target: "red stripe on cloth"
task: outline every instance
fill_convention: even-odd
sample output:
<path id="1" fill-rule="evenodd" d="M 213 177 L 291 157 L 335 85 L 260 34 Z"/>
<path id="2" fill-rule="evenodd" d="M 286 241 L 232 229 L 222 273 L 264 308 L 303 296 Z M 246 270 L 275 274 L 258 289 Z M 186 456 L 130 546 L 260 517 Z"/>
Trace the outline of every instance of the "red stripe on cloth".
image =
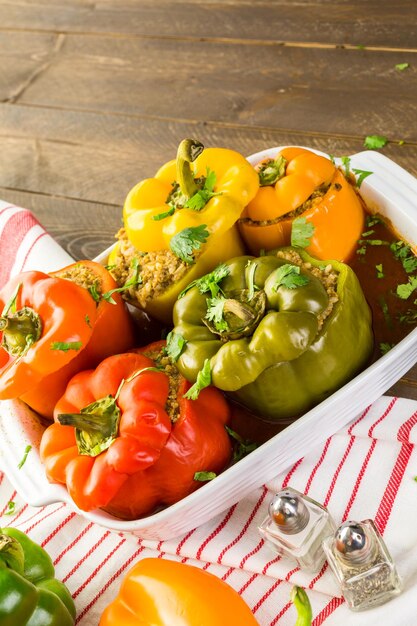
<path id="1" fill-rule="evenodd" d="M 76 620 L 77 625 L 89 611 L 108 588 L 123 572 L 130 564 L 146 547 L 142 546 L 132 554 L 129 558 L 113 575 L 90 602 L 83 610 L 78 616 Z"/>
<path id="2" fill-rule="evenodd" d="M 308 589 L 313 589 L 314 585 L 317 583 L 327 570 L 328 566 L 327 560 L 323 565 L 320 571 L 311 581 L 308 586 L 310 588 Z"/>
<path id="3" fill-rule="evenodd" d="M 312 626 L 320 626 L 330 615 L 336 609 L 345 602 L 343 598 L 334 597 L 325 607 L 316 618 L 312 621 Z"/>
<path id="4" fill-rule="evenodd" d="M 417 410 L 400 428 L 397 434 L 397 440 L 401 442 L 408 443 L 410 442 L 410 437 L 411 431 L 417 423 Z"/>
<path id="5" fill-rule="evenodd" d="M 376 426 L 386 418 L 392 409 L 395 404 L 398 398 L 394 397 L 389 404 L 387 408 L 380 418 L 373 423 L 368 432 L 368 436 L 372 439 L 374 428 L 375 430 Z"/>
<path id="6" fill-rule="evenodd" d="M 262 574 L 265 575 L 270 566 L 280 561 L 282 557 L 279 555 L 275 557 L 273 558 L 275 559 L 270 560 L 264 567 L 262 571 Z"/>
<path id="7" fill-rule="evenodd" d="M 234 570 L 236 568 L 232 567 L 229 567 L 229 568 L 225 574 L 221 577 L 221 580 L 226 581 L 227 579 L 231 574 Z"/>
<path id="8" fill-rule="evenodd" d="M 217 536 L 226 525 L 229 521 L 233 514 L 238 504 L 234 504 L 229 510 L 218 526 L 215 529 L 204 541 L 199 548 L 196 554 L 196 559 L 199 560 L 204 549 L 208 544 L 210 542 Z"/>
<path id="9" fill-rule="evenodd" d="M 4 478 L 4 473 L 0 472 L 0 487 L 2 483 Z"/>
<path id="10" fill-rule="evenodd" d="M 1 210 L 0 208 L 0 214 L 1 214 L 6 211 L 12 209 L 14 209 L 19 208 L 14 205 L 9 205 L 5 207 L 4 206 Z"/>
<path id="11" fill-rule="evenodd" d="M 348 430 L 348 434 L 351 435 L 354 427 L 364 419 L 370 410 L 372 405 L 369 405 L 359 417 L 358 419 L 354 421 L 351 425 Z"/>
<path id="12" fill-rule="evenodd" d="M 326 440 L 323 450 L 323 451 L 317 463 L 313 469 L 308 479 L 305 489 L 304 493 L 307 495 L 315 475 L 320 466 L 323 462 L 328 450 L 331 441 L 331 437 Z"/>
<path id="13" fill-rule="evenodd" d="M 304 457 L 303 457 L 297 461 L 292 467 L 285 478 L 282 484 L 282 488 L 286 488 L 291 478 L 304 459 Z"/>
<path id="14" fill-rule="evenodd" d="M 242 595 L 243 593 L 249 586 L 259 575 L 258 573 L 254 573 L 245 583 L 238 591 L 239 595 Z"/>
<path id="15" fill-rule="evenodd" d="M 16 522 L 18 520 L 28 507 L 28 504 L 24 504 L 20 510 L 13 516 L 11 516 L 10 522 L 14 525 Z"/>
<path id="16" fill-rule="evenodd" d="M 11 216 L 5 225 L 3 229 L 1 237 L 2 247 L 2 260 L 0 270 L 0 285 L 4 283 L 9 279 L 11 270 L 13 266 L 18 249 L 25 235 L 31 228 L 39 223 L 29 211 L 25 210 L 21 210 Z"/>
<path id="17" fill-rule="evenodd" d="M 56 566 L 66 553 L 74 547 L 82 538 L 93 526 L 93 522 L 90 522 L 74 540 L 68 545 L 66 547 L 55 559 L 54 561 L 54 565 Z"/>
<path id="18" fill-rule="evenodd" d="M 240 540 L 247 531 L 250 525 L 258 510 L 265 498 L 269 490 L 263 485 L 263 490 L 256 504 L 253 508 L 247 520 L 243 526 L 240 532 L 233 541 L 228 544 L 221 552 L 217 560 L 217 563 L 221 563 L 224 556 L 226 552 L 239 542 Z"/>
<path id="19" fill-rule="evenodd" d="M 370 459 L 375 449 L 378 440 L 373 439 L 371 444 L 355 483 L 352 493 L 342 519 L 343 522 L 347 520 L 353 503 L 356 498 L 360 485 L 367 468 Z"/>
<path id="20" fill-rule="evenodd" d="M 270 626 L 275 626 L 280 619 L 287 611 L 292 605 L 291 601 L 290 603 L 289 601 L 283 608 L 274 619 L 270 622 Z"/>
<path id="21" fill-rule="evenodd" d="M 65 508 L 66 504 L 62 502 L 59 506 L 45 515 L 41 517 L 29 527 L 26 528 L 24 532 L 27 534 L 28 533 L 39 524 L 46 519 L 60 510 L 64 508 Z M 36 517 L 36 516 L 41 514 L 42 512 L 46 507 L 42 507 L 41 511 L 40 511 L 32 517 Z M 27 519 L 25 523 L 27 523 Z"/>
<path id="22" fill-rule="evenodd" d="M 76 512 L 72 512 L 54 529 L 52 533 L 49 534 L 41 544 L 41 547 L 45 547 L 46 545 L 66 524 L 76 516 Z"/>
<path id="23" fill-rule="evenodd" d="M 413 444 L 405 443 L 402 446 L 393 469 L 377 512 L 374 521 L 381 534 L 384 534 L 398 491 L 405 473 L 405 471 L 414 448 Z"/>
<path id="24" fill-rule="evenodd" d="M 196 528 L 194 528 L 186 534 L 178 544 L 175 553 L 176 551 L 176 555 L 179 556 L 181 551 L 181 549 L 186 542 L 192 535 L 196 530 Z"/>
<path id="25" fill-rule="evenodd" d="M 243 569 L 243 567 L 247 560 L 252 556 L 258 552 L 263 546 L 265 542 L 262 538 L 257 545 L 257 546 L 244 556 L 239 565 L 239 569 Z"/>
<path id="26" fill-rule="evenodd" d="M 98 573 L 107 562 L 127 540 L 124 537 L 113 549 L 113 550 L 109 552 L 99 566 L 96 567 L 90 575 L 78 588 L 73 594 L 73 599 L 75 599 L 96 576 Z"/>
<path id="27" fill-rule="evenodd" d="M 61 581 L 65 583 L 85 561 L 89 556 L 93 554 L 96 549 L 101 545 L 106 538 L 110 535 L 110 531 L 106 531 L 101 537 L 90 549 L 67 574 Z"/>
<path id="28" fill-rule="evenodd" d="M 328 491 L 325 499 L 323 503 L 324 506 L 327 507 L 331 497 L 338 478 L 341 471 L 349 455 L 355 441 L 356 437 L 352 435 L 347 446 L 344 454 L 334 474 Z"/>
<path id="29" fill-rule="evenodd" d="M 278 579 L 271 585 L 271 586 L 268 590 L 260 599 L 252 609 L 252 613 L 255 614 L 266 600 L 273 592 L 283 581 L 284 580 Z M 239 593 L 241 593 L 240 590 Z"/>

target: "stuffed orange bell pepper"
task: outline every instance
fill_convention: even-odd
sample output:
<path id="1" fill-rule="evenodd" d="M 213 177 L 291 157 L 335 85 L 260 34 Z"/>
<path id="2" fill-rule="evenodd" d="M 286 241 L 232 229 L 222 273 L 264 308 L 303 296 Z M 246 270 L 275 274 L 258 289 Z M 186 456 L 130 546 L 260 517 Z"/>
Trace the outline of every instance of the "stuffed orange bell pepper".
<path id="1" fill-rule="evenodd" d="M 165 323 L 172 323 L 172 307 L 178 295 L 188 283 L 214 269 L 219 263 L 244 251 L 235 225 L 245 206 L 255 195 L 259 186 L 257 174 L 245 158 L 235 151 L 221 148 L 204 148 L 200 142 L 187 139 L 180 142 L 176 160 L 170 161 L 160 168 L 155 177 L 143 180 L 130 191 L 125 201 L 123 213 L 124 227 L 118 234 L 119 240 L 109 257 L 111 272 L 121 286 L 127 286 L 123 296 L 131 303 L 145 310 L 153 317 Z M 128 287 L 136 266 L 140 267 L 142 283 Z"/>
<path id="2" fill-rule="evenodd" d="M 348 260 L 353 253 L 364 227 L 364 210 L 359 196 L 340 170 L 328 159 L 303 148 L 291 147 L 281 150 L 275 159 L 267 159 L 259 163 L 256 168 L 258 172 L 261 185 L 256 196 L 245 209 L 239 222 L 239 230 L 251 253 L 257 255 L 262 249 L 267 250 L 287 245 L 298 245 L 293 232 L 296 222 L 300 223 L 300 217 L 307 227 L 308 236 L 302 246 L 313 256 L 320 259 Z"/>
<path id="3" fill-rule="evenodd" d="M 96 304 L 88 291 L 75 283 L 37 271 L 31 271 L 22 273 L 10 280 L 0 291 L 0 369 L 0 399 L 16 398 L 31 389 L 45 378 L 67 365 L 90 341 L 97 316 Z"/>
<path id="4" fill-rule="evenodd" d="M 60 284 L 66 289 L 69 283 L 76 283 L 78 288 L 83 287 L 83 294 L 87 299 L 90 307 L 94 308 L 94 315 L 85 314 L 82 320 L 82 327 L 86 326 L 90 335 L 89 340 L 84 342 L 78 353 L 69 352 L 69 356 L 74 356 L 68 363 L 44 377 L 32 388 L 19 396 L 32 408 L 45 417 L 52 419 L 54 406 L 58 400 L 64 393 L 67 383 L 74 374 L 86 368 L 94 367 L 102 360 L 108 356 L 119 352 L 124 352 L 133 346 L 135 341 L 133 323 L 123 300 L 118 292 L 117 284 L 107 270 L 100 264 L 93 261 L 86 260 L 80 261 L 51 274 L 60 280 Z M 73 315 L 73 304 L 69 302 L 68 316 Z"/>
<path id="5" fill-rule="evenodd" d="M 76 505 L 84 511 L 102 507 L 121 518 L 134 518 L 153 510 L 158 504 L 173 503 L 203 484 L 194 478 L 197 471 L 220 472 L 228 462 L 231 452 L 231 445 L 224 426 L 229 418 L 229 408 L 221 393 L 213 388 L 204 389 L 194 402 L 183 397 L 190 385 L 179 374 L 171 360 L 160 352 L 165 342 L 159 342 L 148 347 L 156 363 L 145 354 L 134 352 L 108 357 L 96 369 L 80 372 L 71 379 L 64 395 L 57 404 L 55 410 L 56 423 L 47 428 L 41 440 L 40 452 L 49 481 L 65 484 Z"/>
<path id="6" fill-rule="evenodd" d="M 258 623 L 251 611 L 239 594 L 226 583 L 212 574 L 196 567 L 173 561 L 156 558 L 146 558 L 136 563 L 123 580 L 118 596 L 105 610 L 101 617 L 100 626 L 186 626 L 257 626 Z"/>

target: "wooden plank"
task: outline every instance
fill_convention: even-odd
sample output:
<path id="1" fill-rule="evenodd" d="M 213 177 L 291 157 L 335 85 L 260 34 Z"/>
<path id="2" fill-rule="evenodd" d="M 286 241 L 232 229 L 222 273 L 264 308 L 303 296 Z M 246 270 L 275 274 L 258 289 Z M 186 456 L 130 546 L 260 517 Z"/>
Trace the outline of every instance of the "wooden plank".
<path id="1" fill-rule="evenodd" d="M 0 153 L 0 187 L 43 193 L 121 206 L 127 192 L 138 180 L 153 175 L 161 164 L 174 157 L 179 140 L 187 136 L 198 137 L 206 146 L 223 146 L 235 149 L 247 155 L 269 147 L 283 145 L 305 145 L 338 155 L 352 154 L 363 149 L 362 138 L 299 134 L 273 129 L 148 119 L 133 119 L 128 117 L 47 109 L 13 105 L 0 105 L 0 134 L 2 149 Z M 389 144 L 383 152 L 412 173 L 417 174 L 417 146 Z"/>
<path id="2" fill-rule="evenodd" d="M 18 98 L 19 102 L 77 110 L 99 111 L 185 120 L 206 121 L 290 129 L 294 131 L 360 135 L 383 134 L 394 140 L 417 141 L 417 67 L 412 66 L 401 72 L 395 69 L 395 63 L 411 61 L 409 54 L 337 49 L 328 50 L 246 45 L 199 41 L 193 41 L 182 47 L 174 40 L 128 40 L 121 38 L 92 38 L 76 35 L 67 35 L 60 50 L 56 52 L 50 63 Z M 26 34 L 29 41 L 34 34 Z"/>
<path id="3" fill-rule="evenodd" d="M 99 2 L 16 2 L 12 0 L 1 0 L 0 5 L 0 23 L 2 28 L 50 30 L 61 32 L 107 33 L 144 37 L 215 38 L 278 42 L 300 42 L 360 45 L 405 48 L 416 48 L 416 21 L 410 18 L 415 12 L 415 3 L 411 0 L 398 0 L 394 3 L 358 0 L 347 3 L 341 0 L 337 2 L 252 2 L 162 1 L 147 0 Z"/>

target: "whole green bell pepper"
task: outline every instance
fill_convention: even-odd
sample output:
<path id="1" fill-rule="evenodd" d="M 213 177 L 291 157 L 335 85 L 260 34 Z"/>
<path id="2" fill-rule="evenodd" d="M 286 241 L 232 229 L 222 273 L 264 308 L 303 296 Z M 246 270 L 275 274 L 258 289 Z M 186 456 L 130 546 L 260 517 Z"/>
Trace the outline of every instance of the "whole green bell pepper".
<path id="1" fill-rule="evenodd" d="M 66 586 L 54 578 L 55 572 L 51 559 L 44 549 L 31 540 L 22 532 L 16 529 L 8 527 L 0 530 L 0 626 L 72 626 L 75 622 L 75 606 L 72 598 Z"/>
<path id="2" fill-rule="evenodd" d="M 372 353 L 373 337 L 370 311 L 357 277 L 350 267 L 337 261 L 320 261 L 311 257 L 302 249 L 287 247 L 258 258 L 247 256 L 234 258 L 188 288 L 177 301 L 174 308 L 174 333 L 183 337 L 186 343 L 177 363 L 179 371 L 190 381 L 196 381 L 199 370 L 211 375 L 211 383 L 263 418 L 274 421 L 296 417 L 327 397 L 354 376 L 366 363 Z"/>

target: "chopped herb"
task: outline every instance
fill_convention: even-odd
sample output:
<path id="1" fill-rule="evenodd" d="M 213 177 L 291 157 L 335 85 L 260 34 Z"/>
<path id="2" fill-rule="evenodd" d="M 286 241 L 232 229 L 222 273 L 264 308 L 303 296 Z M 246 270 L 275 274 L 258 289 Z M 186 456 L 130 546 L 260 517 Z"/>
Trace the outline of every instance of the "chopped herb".
<path id="1" fill-rule="evenodd" d="M 89 317 L 86 313 L 85 318 L 86 323 L 91 329 L 92 327 L 91 322 Z"/>
<path id="2" fill-rule="evenodd" d="M 351 160 L 350 157 L 345 156 L 341 156 L 341 161 L 345 171 L 345 176 L 348 177 L 350 176 L 350 164 Z"/>
<path id="3" fill-rule="evenodd" d="M 196 400 L 201 390 L 211 385 L 211 369 L 210 360 L 206 359 L 204 362 L 203 368 L 198 372 L 196 381 L 184 395 L 184 398 L 192 400 Z"/>
<path id="4" fill-rule="evenodd" d="M 97 290 L 97 286 L 96 283 L 93 283 L 88 289 L 89 292 L 95 302 L 99 302 L 100 300 L 100 295 Z"/>
<path id="5" fill-rule="evenodd" d="M 362 246 L 356 250 L 356 254 L 363 255 L 367 254 L 366 253 L 366 246 L 364 245 Z"/>
<path id="6" fill-rule="evenodd" d="M 50 347 L 51 350 L 55 350 L 60 351 L 67 352 L 70 350 L 80 350 L 82 347 L 82 342 L 80 341 L 75 341 L 71 342 L 51 342 Z"/>
<path id="7" fill-rule="evenodd" d="M 356 185 L 359 189 L 361 185 L 364 180 L 374 172 L 359 169 L 353 168 L 352 172 L 354 172 L 356 176 L 357 174 Z"/>
<path id="8" fill-rule="evenodd" d="M 210 471 L 198 471 L 200 472 L 195 472 L 194 476 L 194 480 L 197 481 L 203 482 L 213 480 L 218 475 L 214 472 Z"/>
<path id="9" fill-rule="evenodd" d="M 367 215 L 366 220 L 366 225 L 369 229 L 370 228 L 377 224 L 384 223 L 378 215 Z"/>
<path id="10" fill-rule="evenodd" d="M 375 266 L 377 273 L 377 278 L 381 279 L 384 278 L 383 267 L 383 265 L 382 264 L 378 264 Z"/>
<path id="11" fill-rule="evenodd" d="M 366 231 L 362 233 L 362 237 L 367 237 L 371 235 L 372 233 L 373 235 L 375 231 L 372 229 L 367 231 Z"/>
<path id="12" fill-rule="evenodd" d="M 309 281 L 308 277 L 300 273 L 300 267 L 296 265 L 290 264 L 285 264 L 276 270 L 276 281 L 273 287 L 272 286 L 273 291 L 277 291 L 280 286 L 283 286 L 290 289 L 298 288 L 298 287 L 306 285 Z"/>
<path id="13" fill-rule="evenodd" d="M 413 273 L 417 268 L 417 258 L 412 251 L 409 245 L 401 240 L 396 241 L 398 242 L 394 242 L 389 246 L 395 258 L 401 261 L 404 269 L 407 273 Z"/>
<path id="14" fill-rule="evenodd" d="M 417 287 L 417 276 L 410 276 L 408 282 L 408 283 L 398 285 L 396 289 L 396 293 L 400 299 L 408 299 Z"/>
<path id="15" fill-rule="evenodd" d="M 387 241 L 376 239 L 360 239 L 359 242 L 361 244 L 366 244 L 370 245 L 375 246 L 389 245 L 389 242 Z"/>
<path id="16" fill-rule="evenodd" d="M 224 264 L 220 264 L 210 273 L 200 278 L 193 281 L 179 294 L 178 299 L 182 298 L 191 288 L 197 286 L 201 294 L 206 293 L 210 291 L 212 297 L 216 297 L 221 290 L 219 284 L 221 280 L 230 274 L 230 270 L 228 266 Z"/>
<path id="17" fill-rule="evenodd" d="M 387 303 L 384 297 L 382 296 L 381 296 L 378 301 L 379 304 L 381 309 L 386 323 L 389 328 L 392 328 L 392 322 Z"/>
<path id="18" fill-rule="evenodd" d="M 410 64 L 406 62 L 404 63 L 400 63 L 395 65 L 395 69 L 398 71 L 404 71 L 404 70 L 409 68 L 410 66 Z"/>
<path id="19" fill-rule="evenodd" d="M 400 323 L 405 323 L 412 324 L 417 323 L 417 310 L 409 309 L 403 314 L 398 316 L 398 318 Z"/>
<path id="20" fill-rule="evenodd" d="M 27 459 L 28 455 L 32 448 L 32 446 L 31 445 L 27 445 L 25 449 L 24 454 L 21 460 L 18 464 L 18 469 L 21 469 L 25 463 Z"/>
<path id="21" fill-rule="evenodd" d="M 176 362 L 182 353 L 184 349 L 187 342 L 181 334 L 172 331 L 167 334 L 166 340 L 166 346 L 164 350 L 165 354 L 167 354 L 173 362 Z"/>
<path id="22" fill-rule="evenodd" d="M 379 149 L 383 147 L 388 143 L 388 139 L 384 136 L 376 135 L 372 135 L 365 137 L 364 143 L 364 147 L 365 147 L 369 149 Z"/>
<path id="23" fill-rule="evenodd" d="M 9 300 L 6 304 L 3 310 L 2 315 L 3 316 L 7 316 L 8 312 L 11 311 L 13 312 L 11 313 L 16 313 L 16 302 L 18 294 L 22 286 L 22 283 L 19 283 L 16 287 L 16 288 Z"/>
<path id="24" fill-rule="evenodd" d="M 293 220 L 291 231 L 291 246 L 305 248 L 310 245 L 310 241 L 315 231 L 315 226 L 304 217 L 300 217 Z"/>
<path id="25" fill-rule="evenodd" d="M 122 292 L 137 286 L 143 282 L 142 278 L 139 273 L 140 268 L 139 261 L 135 256 L 131 262 L 131 266 L 133 270 L 133 275 L 123 286 L 109 290 L 101 295 L 102 299 L 112 304 L 116 305 L 118 303 L 112 298 L 113 294 Z"/>
<path id="26" fill-rule="evenodd" d="M 153 220 L 158 221 L 162 220 L 174 214 L 175 212 L 175 207 L 171 207 L 170 209 L 164 212 L 157 214 L 153 216 L 152 217 Z"/>
<path id="27" fill-rule="evenodd" d="M 15 513 L 16 507 L 16 503 L 13 501 L 9 501 L 7 505 L 7 509 L 4 513 L 4 515 L 12 515 Z"/>
<path id="28" fill-rule="evenodd" d="M 207 308 L 206 319 L 213 322 L 215 327 L 219 332 L 228 330 L 228 325 L 224 317 L 224 306 L 227 300 L 223 297 L 215 297 L 207 300 Z"/>
<path id="29" fill-rule="evenodd" d="M 207 168 L 206 176 L 203 187 L 199 190 L 184 203 L 184 208 L 188 208 L 193 210 L 198 211 L 202 210 L 210 199 L 215 196 L 219 195 L 219 193 L 215 193 L 214 188 L 216 181 L 216 176 L 215 172 L 210 170 Z"/>
<path id="30" fill-rule="evenodd" d="M 107 264 L 109 265 L 105 265 L 105 269 L 109 270 L 108 271 L 112 270 L 116 268 L 116 264 Z"/>
<path id="31" fill-rule="evenodd" d="M 388 352 L 393 348 L 395 344 L 385 343 L 387 342 L 383 342 L 379 344 L 379 348 L 382 355 L 386 354 Z"/>
<path id="32" fill-rule="evenodd" d="M 202 244 L 206 242 L 209 236 L 206 224 L 202 224 L 194 227 L 189 227 L 184 229 L 172 237 L 170 244 L 171 251 L 180 259 L 189 264 L 194 263 L 194 258 L 193 254 L 195 250 L 199 250 Z"/>
<path id="33" fill-rule="evenodd" d="M 226 425 L 225 428 L 227 432 L 234 442 L 233 459 L 234 463 L 238 461 L 247 455 L 258 447 L 257 443 L 243 438 L 237 433 Z"/>

